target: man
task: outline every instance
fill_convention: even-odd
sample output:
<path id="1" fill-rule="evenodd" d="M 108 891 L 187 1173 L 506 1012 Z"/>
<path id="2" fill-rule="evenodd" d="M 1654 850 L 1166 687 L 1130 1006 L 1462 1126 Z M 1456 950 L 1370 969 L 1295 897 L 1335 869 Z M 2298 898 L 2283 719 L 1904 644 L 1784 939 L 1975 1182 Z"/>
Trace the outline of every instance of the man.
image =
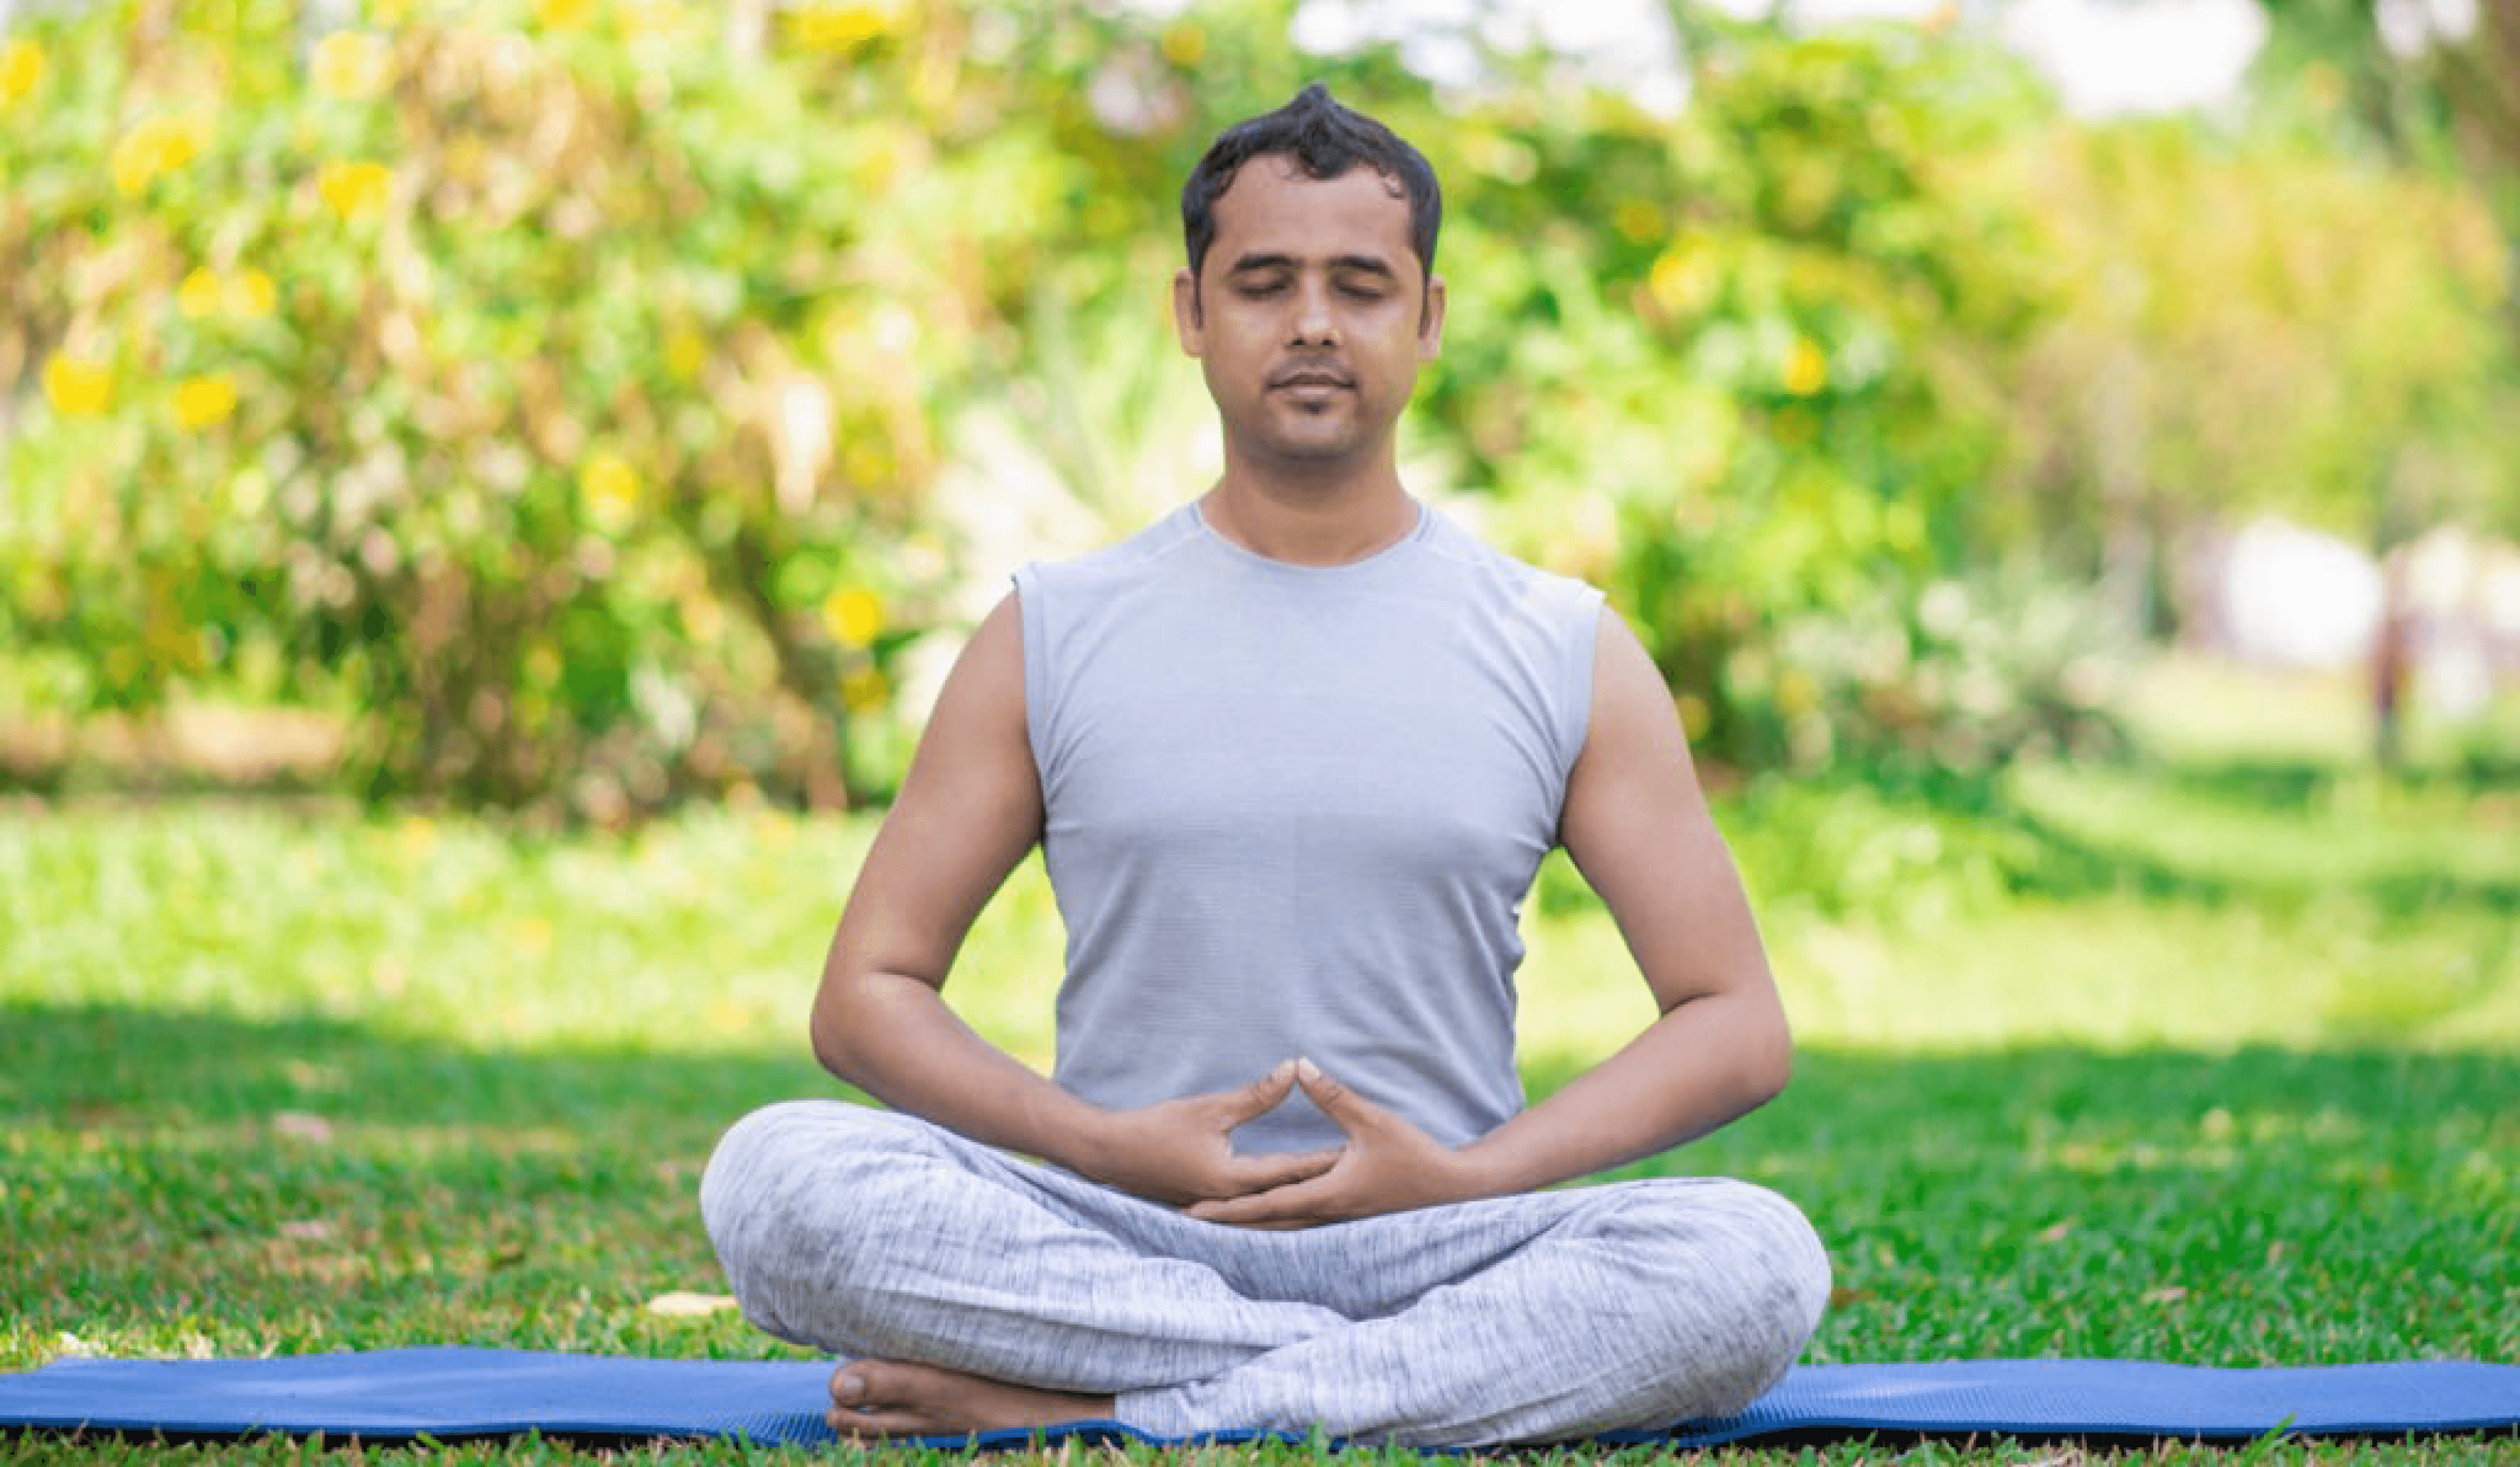
<path id="1" fill-rule="evenodd" d="M 1418 507 L 1397 475 L 1392 430 L 1444 326 L 1436 179 L 1417 151 L 1318 87 L 1219 136 L 1183 195 L 1189 261 L 1173 282 L 1176 328 L 1217 403 L 1227 467 L 1207 493 L 1120 546 L 1067 563 L 1027 565 L 960 658 L 839 922 L 812 1017 L 821 1061 L 893 1109 L 800 1100 L 746 1117 L 720 1144 L 701 1188 L 710 1232 L 747 1315 L 775 1335 L 856 1356 L 833 1373 L 832 1424 L 852 1435 L 930 1434 L 1110 1417 L 1160 1435 L 1248 1427 L 1438 1445 L 1542 1440 L 1736 1411 L 1777 1381 L 1815 1326 L 1828 1288 L 1826 1258 L 1801 1214 L 1766 1190 L 1715 1178 L 1538 1190 L 1680 1144 L 1764 1103 L 1786 1080 L 1790 1038 L 1737 875 L 1708 815 L 1667 690 L 1636 639 L 1590 589 L 1508 559 Z M 1657 1001 L 1661 1017 L 1600 1066 L 1526 1110 L 1511 1057 L 1515 919 L 1541 858 L 1560 843 L 1607 904 Z M 1069 932 L 1054 1082 L 964 1027 L 939 997 L 953 956 L 987 897 L 1038 840 Z"/>

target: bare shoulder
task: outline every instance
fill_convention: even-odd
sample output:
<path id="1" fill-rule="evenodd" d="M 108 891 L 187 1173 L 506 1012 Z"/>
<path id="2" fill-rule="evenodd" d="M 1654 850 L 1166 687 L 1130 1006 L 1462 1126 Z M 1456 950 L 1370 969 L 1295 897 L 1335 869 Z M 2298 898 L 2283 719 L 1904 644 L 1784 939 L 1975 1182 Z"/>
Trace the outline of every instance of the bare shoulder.
<path id="1" fill-rule="evenodd" d="M 1019 598 L 1011 591 L 985 616 L 958 657 L 943 686 L 927 731 L 931 739 L 942 725 L 950 733 L 964 732 L 958 726 L 973 722 L 1002 735 L 1010 732 L 1022 736 L 1026 718 L 1022 616 Z"/>
<path id="2" fill-rule="evenodd" d="M 1605 605 L 1598 616 L 1595 643 L 1592 704 L 1586 742 L 1570 777 L 1569 813 L 1580 799 L 1598 803 L 1606 798 L 1663 797 L 1702 802 L 1691 757 L 1669 689 L 1642 642 L 1621 616 Z"/>
<path id="3" fill-rule="evenodd" d="M 946 679 L 902 786 L 858 875 L 835 945 L 855 967 L 910 973 L 939 984 L 971 920 L 1040 834 L 1043 800 L 1027 735 L 1020 602 L 1011 593 L 983 619 Z"/>
<path id="4" fill-rule="evenodd" d="M 1038 830 L 1041 798 L 1027 733 L 1022 616 L 1018 598 L 1011 592 L 989 612 L 963 650 L 944 683 L 886 826 L 949 820 L 981 833 L 1012 840 L 1018 832 L 1027 843 Z"/>

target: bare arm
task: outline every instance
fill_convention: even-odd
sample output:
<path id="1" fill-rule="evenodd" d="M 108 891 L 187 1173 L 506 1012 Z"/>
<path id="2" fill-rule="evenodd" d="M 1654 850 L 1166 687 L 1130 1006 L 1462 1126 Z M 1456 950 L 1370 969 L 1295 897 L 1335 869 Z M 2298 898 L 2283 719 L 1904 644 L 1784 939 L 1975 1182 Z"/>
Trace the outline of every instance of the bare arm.
<path id="1" fill-rule="evenodd" d="M 1347 1150 L 1327 1174 L 1270 1194 L 1201 1204 L 1194 1216 L 1260 1226 L 1297 1226 L 1450 1201 L 1529 1190 L 1616 1166 L 1706 1134 L 1765 1102 L 1782 1088 L 1790 1068 L 1790 1040 L 1781 1004 L 1735 868 L 1707 809 L 1668 690 L 1643 648 L 1621 620 L 1605 611 L 1598 635 L 1590 734 L 1569 780 L 1560 839 L 1611 912 L 1656 1001 L 1660 1017 L 1608 1059 L 1475 1142 L 1451 1151 L 1397 1116 L 1366 1102 L 1334 1078 L 1306 1072 L 1303 1088 L 1347 1134 Z"/>
<path id="2" fill-rule="evenodd" d="M 1236 1195 L 1311 1176 L 1328 1164 L 1328 1157 L 1236 1157 L 1227 1134 L 1232 1126 L 1278 1105 L 1295 1081 L 1290 1067 L 1238 1090 L 1126 1112 L 1107 1111 L 1075 1097 L 984 1040 L 950 1010 L 940 994 L 952 962 L 979 911 L 1041 834 L 1044 803 L 1026 734 L 1020 607 L 1011 595 L 985 619 L 949 677 L 896 801 L 870 849 L 832 944 L 810 1019 L 814 1052 L 829 1071 L 892 1106 L 981 1141 L 1037 1156 L 1128 1190 L 1169 1202 Z"/>
<path id="3" fill-rule="evenodd" d="M 1622 620 L 1605 610 L 1598 638 L 1592 730 L 1572 776 L 1561 822 L 1561 842 L 1613 916 L 1655 1000 L 1660 1017 L 1612 1056 L 1462 1152 L 1475 1166 L 1481 1191 L 1522 1191 L 1619 1165 L 1705 1134 L 1766 1102 L 1782 1089 L 1790 1072 L 1791 1041 L 1784 1012 L 1738 873 L 1709 811 L 1667 689 L 1643 648 Z"/>

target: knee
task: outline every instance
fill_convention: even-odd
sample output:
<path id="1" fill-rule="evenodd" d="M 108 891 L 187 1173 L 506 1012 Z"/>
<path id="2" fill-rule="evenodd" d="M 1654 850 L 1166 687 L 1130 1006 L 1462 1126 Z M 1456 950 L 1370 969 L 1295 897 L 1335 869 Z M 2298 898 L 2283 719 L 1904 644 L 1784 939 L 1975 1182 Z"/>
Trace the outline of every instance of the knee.
<path id="1" fill-rule="evenodd" d="M 797 1100 L 773 1104 L 742 1117 L 721 1137 L 704 1170 L 698 1194 L 703 1224 L 723 1264 L 735 1274 L 743 1256 L 763 1243 L 783 1243 L 811 1214 L 803 1204 L 816 1195 L 829 1196 L 868 1170 L 897 1156 L 908 1136 L 897 1116 L 861 1106 L 827 1100 Z"/>
<path id="2" fill-rule="evenodd" d="M 1825 1249 L 1800 1208 L 1771 1190 L 1741 1181 L 1709 1178 L 1645 1184 L 1640 1210 L 1675 1276 L 1670 1280 L 1674 1359 L 1689 1361 L 1687 1410 L 1690 1415 L 1721 1416 L 1739 1412 L 1779 1382 L 1815 1332 L 1827 1303 L 1832 1275 Z"/>
<path id="3" fill-rule="evenodd" d="M 847 1293 L 861 1267 L 862 1236 L 868 1218 L 882 1215 L 885 1176 L 904 1172 L 903 1161 L 922 1143 L 917 1123 L 889 1113 L 834 1101 L 807 1100 L 774 1104 L 744 1117 L 726 1133 L 711 1155 L 700 1183 L 699 1210 L 713 1249 L 746 1318 L 774 1336 L 822 1348 L 847 1351 L 851 1340 L 835 1317 L 829 1296 Z"/>
<path id="4" fill-rule="evenodd" d="M 1754 1184 L 1733 1182 L 1737 1192 L 1732 1203 L 1739 1220 L 1733 1240 L 1747 1277 L 1762 1281 L 1754 1291 L 1753 1307 L 1768 1335 L 1766 1356 L 1773 1362 L 1771 1375 L 1752 1394 L 1761 1394 L 1779 1380 L 1816 1331 L 1830 1297 L 1832 1271 L 1826 1250 L 1805 1214 L 1785 1197 Z"/>

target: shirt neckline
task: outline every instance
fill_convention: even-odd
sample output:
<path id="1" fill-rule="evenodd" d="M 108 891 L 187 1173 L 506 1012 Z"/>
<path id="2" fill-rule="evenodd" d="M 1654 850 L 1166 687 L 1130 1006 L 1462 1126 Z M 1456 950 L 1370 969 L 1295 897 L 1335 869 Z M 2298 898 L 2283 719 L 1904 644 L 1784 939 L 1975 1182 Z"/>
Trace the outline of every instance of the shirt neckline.
<path id="1" fill-rule="evenodd" d="M 1199 537 L 1231 556 L 1272 572 L 1293 576 L 1320 577 L 1364 571 L 1398 557 L 1430 537 L 1437 518 L 1422 501 L 1411 498 L 1418 516 L 1409 530 L 1386 546 L 1354 560 L 1316 565 L 1284 560 L 1261 554 L 1230 538 L 1208 522 L 1196 498 L 1187 503 L 1183 509 Z"/>

